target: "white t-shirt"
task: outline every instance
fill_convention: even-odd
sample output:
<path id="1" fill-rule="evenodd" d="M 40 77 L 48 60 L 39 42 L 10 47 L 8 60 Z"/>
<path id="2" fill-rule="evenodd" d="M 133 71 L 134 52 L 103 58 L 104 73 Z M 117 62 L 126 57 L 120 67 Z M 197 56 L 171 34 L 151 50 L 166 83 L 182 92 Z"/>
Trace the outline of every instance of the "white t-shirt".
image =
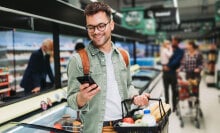
<path id="1" fill-rule="evenodd" d="M 105 53 L 106 64 L 107 74 L 107 87 L 106 102 L 106 106 L 104 120 L 105 121 L 117 120 L 122 118 L 121 100 L 120 94 L 119 93 L 118 86 L 117 82 L 115 78 L 114 69 L 111 57 L 112 57 L 112 52 L 108 53 Z"/>
<path id="2" fill-rule="evenodd" d="M 161 50 L 160 58 L 161 60 L 161 64 L 163 65 L 167 65 L 169 62 L 170 57 L 173 55 L 173 50 L 171 49 L 166 48 L 162 47 Z"/>

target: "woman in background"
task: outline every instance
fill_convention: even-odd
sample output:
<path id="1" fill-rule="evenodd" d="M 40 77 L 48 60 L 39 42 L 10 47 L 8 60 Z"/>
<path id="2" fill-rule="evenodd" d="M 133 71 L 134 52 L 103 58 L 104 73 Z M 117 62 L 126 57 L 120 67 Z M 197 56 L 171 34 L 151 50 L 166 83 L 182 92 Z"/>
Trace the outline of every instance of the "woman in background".
<path id="1" fill-rule="evenodd" d="M 170 58 L 173 54 L 173 52 L 171 44 L 169 40 L 165 40 L 162 45 L 161 47 L 161 51 L 160 55 L 161 63 L 163 66 L 168 64 Z"/>
<path id="2" fill-rule="evenodd" d="M 178 71 L 184 71 L 186 74 L 186 80 L 193 80 L 197 82 L 193 85 L 196 86 L 198 92 L 197 92 L 192 95 L 196 95 L 194 96 L 199 97 L 199 86 L 201 78 L 201 72 L 203 68 L 203 59 L 201 54 L 198 50 L 198 46 L 196 45 L 194 41 L 188 41 L 187 45 L 186 46 L 186 51 L 183 58 L 182 63 Z M 192 105 L 192 102 L 190 101 L 188 101 L 189 106 L 191 109 Z M 197 102 L 199 102 L 198 100 Z"/>
<path id="3" fill-rule="evenodd" d="M 186 50 L 187 50 L 184 55 L 184 57 L 182 61 L 180 69 L 177 71 L 184 71 L 186 74 L 186 79 L 197 79 L 199 82 L 201 78 L 201 74 L 200 74 L 203 68 L 203 59 L 201 54 L 198 50 L 198 46 L 196 45 L 194 41 L 188 41 L 186 46 Z"/>

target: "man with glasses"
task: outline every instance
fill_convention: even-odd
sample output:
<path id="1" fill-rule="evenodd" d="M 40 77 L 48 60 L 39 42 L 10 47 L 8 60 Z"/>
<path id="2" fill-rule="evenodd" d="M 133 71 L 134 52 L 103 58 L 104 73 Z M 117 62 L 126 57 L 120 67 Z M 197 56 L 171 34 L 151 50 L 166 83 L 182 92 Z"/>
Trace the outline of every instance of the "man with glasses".
<path id="1" fill-rule="evenodd" d="M 84 126 L 83 133 L 101 133 L 105 127 L 111 126 L 122 119 L 121 101 L 128 98 L 134 98 L 134 104 L 140 106 L 147 105 L 148 103 L 149 94 L 136 95 L 129 92 L 134 89 L 131 84 L 130 67 L 130 63 L 127 67 L 120 52 L 115 46 L 111 40 L 111 33 L 114 28 L 114 22 L 112 19 L 111 8 L 107 5 L 101 2 L 95 2 L 87 5 L 85 9 L 86 24 L 86 28 L 89 36 L 91 40 L 90 44 L 86 47 L 86 51 L 88 55 L 90 64 L 90 75 L 94 80 L 97 84 L 89 85 L 88 83 L 82 84 L 79 83 L 76 78 L 83 75 L 83 68 L 81 59 L 79 54 L 74 54 L 70 61 L 68 65 L 68 95 L 67 99 L 69 106 L 75 110 L 81 110 L 81 117 Z"/>

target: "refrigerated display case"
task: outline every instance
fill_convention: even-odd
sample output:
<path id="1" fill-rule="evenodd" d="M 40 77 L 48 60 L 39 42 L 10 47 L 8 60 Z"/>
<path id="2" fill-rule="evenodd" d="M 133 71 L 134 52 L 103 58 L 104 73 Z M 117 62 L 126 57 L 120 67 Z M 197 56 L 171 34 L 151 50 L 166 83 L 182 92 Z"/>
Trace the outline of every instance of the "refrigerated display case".
<path id="1" fill-rule="evenodd" d="M 67 106 L 67 103 L 63 103 L 45 111 L 32 116 L 27 119 L 21 122 L 35 125 L 39 125 L 47 127 L 54 127 L 54 124 L 62 118 L 63 116 L 68 115 L 72 118 L 70 119 L 77 119 L 77 116 L 76 111 L 72 110 L 71 108 Z M 32 128 L 28 127 L 28 125 L 24 126 L 20 125 L 21 126 L 13 126 L 10 128 L 2 132 L 5 133 L 40 133 L 48 133 L 48 130 L 43 130 L 33 126 Z M 17 125 L 12 123 L 11 123 L 13 125 Z"/>
<path id="2" fill-rule="evenodd" d="M 19 96 L 13 97 L 16 98 L 23 97 L 23 91 L 24 89 L 20 87 L 20 83 L 25 70 L 27 66 L 28 61 L 32 52 L 40 48 L 42 43 L 43 39 L 48 38 L 52 38 L 52 35 L 48 33 L 40 32 L 36 32 L 24 30 L 14 29 L 2 28 L 0 27 L 1 31 L 0 32 L 0 68 L 7 68 L 7 73 L 8 85 L 5 89 L 1 87 L 1 91 L 5 90 L 9 90 L 8 94 L 1 98 L 1 102 L 6 102 L 10 99 L 11 101 L 13 95 L 16 95 L 16 93 L 19 93 Z"/>
<path id="3" fill-rule="evenodd" d="M 14 37 L 13 45 L 10 47 L 8 47 L 8 56 L 11 62 L 12 61 L 14 63 L 13 66 L 11 73 L 13 76 L 14 74 L 14 79 L 13 83 L 15 87 L 16 92 L 20 92 L 24 89 L 20 87 L 20 83 L 22 79 L 23 75 L 28 63 L 30 57 L 32 53 L 33 52 L 37 50 L 41 47 L 42 41 L 46 38 L 52 38 L 52 35 L 48 33 L 39 32 L 35 32 L 20 30 L 15 30 L 13 31 Z"/>
<path id="4" fill-rule="evenodd" d="M 58 36 L 60 37 L 60 63 L 61 79 L 61 84 L 62 86 L 66 86 L 67 84 L 67 78 L 68 80 L 67 73 L 67 68 L 68 62 L 72 55 L 75 51 L 75 46 L 77 42 L 81 42 L 85 44 L 86 45 L 88 45 L 88 42 L 86 42 L 86 39 L 82 37 L 69 36 L 63 35 Z"/>
<path id="5" fill-rule="evenodd" d="M 24 95 L 23 93 L 24 89 L 20 87 L 20 83 L 22 79 L 22 77 L 26 68 L 30 57 L 32 53 L 40 48 L 44 39 L 52 39 L 53 37 L 51 33 L 34 31 L 25 30 L 17 29 L 5 29 L 0 27 L 2 29 L 0 32 L 0 67 L 7 67 L 8 69 L 8 73 L 9 85 L 10 91 L 13 91 L 16 95 L 16 92 L 19 96 L 15 98 L 23 97 Z M 63 35 L 59 35 L 59 41 L 60 39 L 59 45 L 60 63 L 61 83 L 64 88 L 67 84 L 67 74 L 66 69 L 68 62 L 74 51 L 75 45 L 78 42 L 83 42 L 86 46 L 88 43 L 88 39 L 81 37 Z M 5 101 L 12 100 L 12 97 L 8 98 L 2 98 L 1 101 Z M 55 75 L 55 68 L 53 65 L 52 69 Z"/>
<path id="6" fill-rule="evenodd" d="M 133 74 L 132 77 L 132 83 L 139 93 L 140 94 L 141 94 L 145 91 L 146 92 L 151 92 L 153 88 L 157 83 L 158 82 L 158 78 L 157 78 L 161 72 L 160 70 L 152 68 L 143 68 L 139 67 L 141 68 Z M 154 81 L 155 80 L 157 81 Z"/>
<path id="7" fill-rule="evenodd" d="M 10 95 L 10 91 L 11 89 L 9 87 L 9 72 L 7 67 L 0 67 L 0 101 L 5 97 L 11 96 Z"/>

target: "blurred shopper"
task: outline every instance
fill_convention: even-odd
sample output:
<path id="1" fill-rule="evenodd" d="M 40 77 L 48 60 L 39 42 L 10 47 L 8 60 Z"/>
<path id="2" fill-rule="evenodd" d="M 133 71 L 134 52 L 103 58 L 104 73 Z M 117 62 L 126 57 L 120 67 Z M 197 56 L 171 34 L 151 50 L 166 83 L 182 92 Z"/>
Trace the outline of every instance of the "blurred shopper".
<path id="1" fill-rule="evenodd" d="M 184 55 L 184 57 L 182 61 L 180 69 L 177 71 L 183 71 L 181 70 L 185 71 L 186 75 L 186 79 L 197 79 L 200 83 L 201 75 L 202 74 L 200 74 L 203 68 L 203 58 L 201 54 L 198 50 L 198 46 L 196 45 L 194 41 L 188 41 L 187 45 L 186 46 L 186 50 L 187 50 Z"/>
<path id="2" fill-rule="evenodd" d="M 170 58 L 173 54 L 173 50 L 171 44 L 169 40 L 164 40 L 164 41 L 161 47 L 161 54 L 160 55 L 161 63 L 164 67 L 165 66 L 168 64 Z"/>
<path id="3" fill-rule="evenodd" d="M 50 67 L 53 75 L 55 75 L 55 70 L 54 57 L 54 51 L 52 50 L 50 55 L 49 58 Z M 47 74 L 46 79 L 46 86 L 47 88 L 51 88 L 55 85 L 54 84 L 53 80 L 50 79 L 49 74 Z"/>
<path id="4" fill-rule="evenodd" d="M 186 74 L 186 80 L 194 80 L 194 86 L 198 89 L 199 89 L 199 85 L 201 80 L 201 72 L 203 68 L 203 58 L 201 54 L 198 50 L 198 46 L 196 45 L 194 41 L 188 41 L 186 46 L 186 50 L 187 50 L 184 55 L 184 57 L 182 61 L 181 66 L 178 70 L 178 72 L 180 71 L 184 71 Z M 192 107 L 192 102 L 190 101 L 188 101 L 189 107 Z M 197 92 L 195 96 L 199 97 L 199 91 Z"/>
<path id="5" fill-rule="evenodd" d="M 85 48 L 85 46 L 82 42 L 78 42 L 77 44 L 76 42 L 75 49 L 76 52 L 80 51 L 80 50 Z"/>
<path id="6" fill-rule="evenodd" d="M 32 53 L 28 63 L 28 65 L 24 73 L 23 78 L 20 85 L 22 87 L 25 89 L 25 94 L 36 93 L 43 89 L 47 87 L 46 84 L 46 76 L 48 75 L 50 79 L 51 83 L 54 83 L 54 77 L 50 66 L 50 62 L 49 60 L 51 52 L 52 54 L 53 48 L 53 41 L 49 39 L 45 39 L 47 40 L 44 40 L 40 49 Z"/>
<path id="7" fill-rule="evenodd" d="M 78 53 L 74 54 L 70 61 L 68 65 L 68 94 L 67 99 L 69 106 L 75 110 L 82 110 L 81 117 L 84 125 L 83 129 L 83 133 L 101 133 L 103 129 L 108 128 L 114 131 L 112 125 L 122 119 L 121 101 L 128 98 L 134 98 L 134 104 L 140 106 L 147 105 L 148 103 L 149 94 L 145 93 L 141 95 L 129 94 L 130 90 L 135 89 L 131 84 L 130 65 L 129 63 L 127 67 L 123 59 L 122 55 L 111 40 L 111 34 L 114 28 L 114 22 L 112 18 L 111 8 L 107 5 L 101 2 L 94 2 L 87 5 L 85 9 L 86 26 L 88 34 L 91 40 L 90 44 L 85 48 L 89 58 L 90 64 L 90 76 L 95 80 L 96 84 L 89 85 L 88 83 L 80 84 L 77 80 L 77 76 L 83 76 L 84 74 L 82 70 L 83 66 L 82 65 L 81 59 Z M 115 131 L 110 132 L 115 133 Z"/>
<path id="8" fill-rule="evenodd" d="M 168 103 L 169 103 L 169 87 L 171 84 L 172 93 L 172 97 L 173 111 L 177 110 L 176 109 L 177 99 L 177 76 L 176 71 L 180 66 L 182 58 L 183 58 L 184 52 L 183 50 L 179 48 L 180 38 L 176 36 L 173 36 L 172 38 L 172 42 L 173 54 L 170 59 L 168 63 L 168 64 L 163 66 L 163 80 L 165 92 L 165 102 Z"/>

